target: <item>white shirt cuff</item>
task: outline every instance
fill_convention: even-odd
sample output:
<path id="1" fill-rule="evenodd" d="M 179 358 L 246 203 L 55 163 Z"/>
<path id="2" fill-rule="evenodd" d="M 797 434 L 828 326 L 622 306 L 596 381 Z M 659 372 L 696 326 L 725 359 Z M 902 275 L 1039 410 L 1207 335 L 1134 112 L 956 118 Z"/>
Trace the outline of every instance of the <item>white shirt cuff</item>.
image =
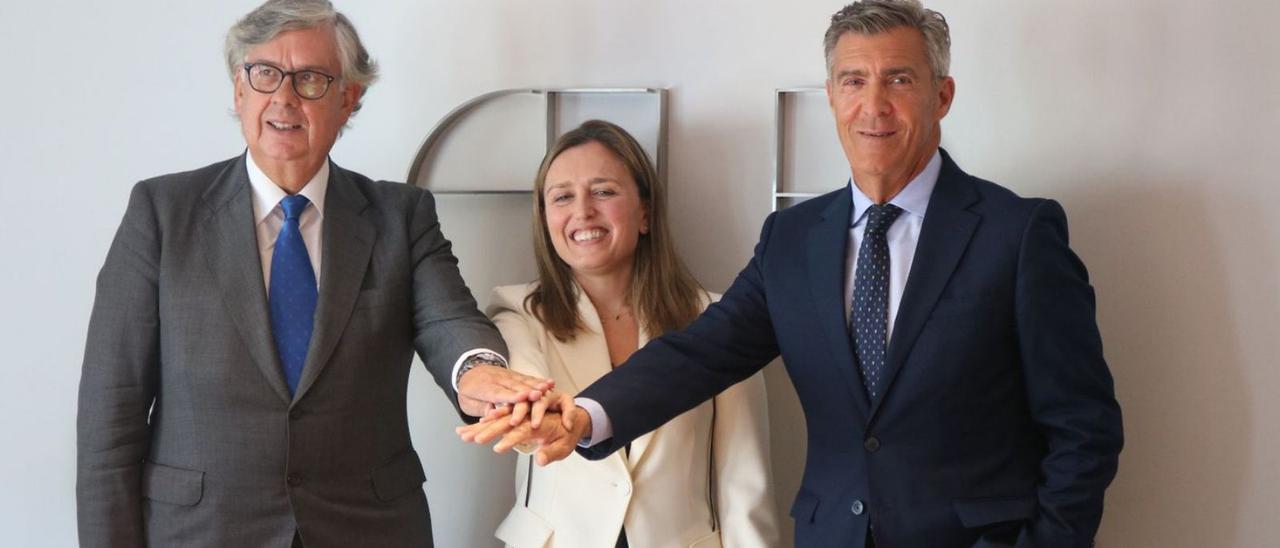
<path id="1" fill-rule="evenodd" d="M 465 361 L 472 356 L 482 353 L 490 353 L 495 355 L 502 360 L 499 365 L 505 368 L 509 368 L 506 358 L 500 353 L 484 348 L 476 348 L 463 353 L 458 359 L 452 369 L 451 377 L 451 383 L 456 394 L 458 390 L 457 382 L 459 370 Z"/>
<path id="2" fill-rule="evenodd" d="M 584 448 L 589 448 L 611 438 L 612 438 L 612 426 L 607 415 L 600 404 L 592 399 L 584 398 L 574 398 L 575 404 L 582 408 L 588 413 L 591 418 L 592 433 L 590 438 L 585 438 L 579 441 L 578 446 Z"/>

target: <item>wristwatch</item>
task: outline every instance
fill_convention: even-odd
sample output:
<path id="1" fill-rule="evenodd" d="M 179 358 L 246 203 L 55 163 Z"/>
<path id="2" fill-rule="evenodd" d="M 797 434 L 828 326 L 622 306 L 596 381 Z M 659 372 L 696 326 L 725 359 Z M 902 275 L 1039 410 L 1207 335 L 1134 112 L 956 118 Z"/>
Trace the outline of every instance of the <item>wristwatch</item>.
<path id="1" fill-rule="evenodd" d="M 492 352 L 478 352 L 465 359 L 458 369 L 454 382 L 455 386 L 457 385 L 466 373 L 477 366 L 486 365 L 496 366 L 504 368 L 508 367 L 505 359 L 501 356 Z"/>

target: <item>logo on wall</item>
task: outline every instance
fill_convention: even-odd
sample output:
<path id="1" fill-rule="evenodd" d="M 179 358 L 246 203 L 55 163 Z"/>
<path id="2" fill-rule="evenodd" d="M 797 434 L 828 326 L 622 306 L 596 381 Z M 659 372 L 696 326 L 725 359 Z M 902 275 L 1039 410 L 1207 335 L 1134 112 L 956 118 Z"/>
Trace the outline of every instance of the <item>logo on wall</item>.
<path id="1" fill-rule="evenodd" d="M 567 89 L 513 89 L 490 92 L 464 103 L 447 114 L 427 136 L 410 168 L 407 182 L 439 194 L 527 194 L 531 192 L 533 178 L 546 151 L 561 134 L 592 118 L 607 120 L 624 128 L 635 137 L 654 161 L 660 177 L 666 177 L 667 90 L 655 88 L 571 88 Z"/>
<path id="2" fill-rule="evenodd" d="M 547 89 L 523 88 L 494 91 L 474 98 L 451 110 L 429 133 L 410 167 L 407 182 L 441 195 L 515 195 L 531 193 L 532 179 L 547 149 L 561 134 L 590 119 L 605 119 L 628 130 L 654 160 L 659 176 L 667 178 L 667 142 L 668 90 L 660 88 L 581 88 Z M 778 210 L 830 190 L 834 181 L 848 180 L 847 165 L 833 129 L 823 87 L 801 87 L 776 90 L 773 140 L 772 209 Z"/>

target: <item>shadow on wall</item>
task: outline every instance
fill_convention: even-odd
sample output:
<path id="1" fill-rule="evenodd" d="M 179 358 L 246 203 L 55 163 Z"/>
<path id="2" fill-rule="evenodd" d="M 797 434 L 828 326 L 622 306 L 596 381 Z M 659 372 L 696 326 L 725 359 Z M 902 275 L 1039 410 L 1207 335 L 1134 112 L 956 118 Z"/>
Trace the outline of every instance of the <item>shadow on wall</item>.
<path id="1" fill-rule="evenodd" d="M 1231 235 L 1215 233 L 1208 201 L 1210 185 L 1122 175 L 1095 183 L 1065 182 L 1053 188 L 1080 189 L 1063 197 L 1069 211 L 1073 248 L 1084 258 L 1098 294 L 1100 327 L 1124 416 L 1126 442 L 1117 479 L 1108 493 L 1106 511 L 1098 539 L 1099 546 L 1126 547 L 1235 546 L 1238 539 L 1237 523 L 1255 431 L 1250 398 L 1230 295 L 1230 265 L 1223 245 Z M 1231 208 L 1242 218 L 1261 218 L 1261 206 L 1240 198 Z M 1257 250 L 1263 273 L 1278 271 L 1274 245 Z M 1274 277 L 1270 287 L 1253 287 L 1261 295 L 1276 294 Z"/>

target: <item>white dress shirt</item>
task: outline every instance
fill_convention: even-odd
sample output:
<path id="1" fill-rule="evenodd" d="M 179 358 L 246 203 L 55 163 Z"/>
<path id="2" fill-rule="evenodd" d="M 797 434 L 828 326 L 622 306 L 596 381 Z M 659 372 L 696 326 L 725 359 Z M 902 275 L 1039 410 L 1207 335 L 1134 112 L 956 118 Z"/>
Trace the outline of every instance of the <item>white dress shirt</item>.
<path id="1" fill-rule="evenodd" d="M 888 241 L 890 258 L 888 321 L 886 332 L 886 343 L 890 340 L 897 312 L 909 273 L 930 198 L 940 173 L 942 162 L 940 152 L 936 151 L 925 168 L 888 202 L 904 210 L 885 234 Z M 866 212 L 874 202 L 863 194 L 851 177 L 849 186 L 853 201 L 846 252 L 844 305 L 847 323 L 851 320 L 850 315 L 856 269 L 856 259 L 865 229 Z M 586 398 L 576 398 L 575 402 L 590 415 L 592 423 L 592 436 L 579 442 L 580 447 L 591 447 L 612 437 L 612 424 L 599 402 Z"/>
<path id="2" fill-rule="evenodd" d="M 885 233 L 889 249 L 889 292 L 886 343 L 891 339 L 897 313 L 911 266 L 930 197 L 936 184 L 942 163 L 940 154 L 936 151 L 925 168 L 888 202 L 904 210 Z M 856 261 L 865 230 L 867 210 L 875 203 L 862 193 L 851 177 L 850 190 L 853 202 L 846 251 L 844 296 L 846 323 L 851 321 L 850 313 L 856 275 Z"/>
<path id="3" fill-rule="evenodd" d="M 256 232 L 265 286 L 269 295 L 271 269 L 274 246 L 285 219 L 280 201 L 288 195 L 283 189 L 272 181 L 253 160 L 252 155 L 248 155 L 247 168 L 249 179 L 253 192 L 253 206 Z M 324 204 L 330 173 L 330 164 L 326 160 L 319 170 L 298 193 L 308 199 L 309 203 L 300 217 L 300 231 L 319 286 L 322 248 L 321 244 Z"/>
<path id="4" fill-rule="evenodd" d="M 274 246 L 285 220 L 280 201 L 288 194 L 265 174 L 249 154 L 246 162 L 248 175 L 253 194 L 253 206 L 256 232 L 265 287 L 269 296 L 271 268 Z M 327 160 L 318 171 L 297 194 L 307 197 L 310 202 L 299 217 L 300 229 L 316 278 L 317 286 L 320 288 L 323 214 L 331 167 Z M 506 360 L 502 354 L 485 348 L 476 348 L 463 353 L 454 364 L 452 376 L 455 392 L 458 370 L 467 359 L 474 355 L 487 352 Z M 505 362 L 495 365 L 506 366 Z"/>

